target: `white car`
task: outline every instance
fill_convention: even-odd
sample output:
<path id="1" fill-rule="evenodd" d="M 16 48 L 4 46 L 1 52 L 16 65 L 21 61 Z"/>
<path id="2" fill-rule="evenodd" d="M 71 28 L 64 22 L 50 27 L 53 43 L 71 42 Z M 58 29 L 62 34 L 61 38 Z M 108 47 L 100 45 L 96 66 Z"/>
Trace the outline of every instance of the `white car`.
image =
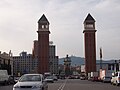
<path id="1" fill-rule="evenodd" d="M 54 79 L 53 76 L 47 76 L 45 79 L 46 82 L 49 82 L 54 83 Z"/>
<path id="2" fill-rule="evenodd" d="M 17 83 L 13 86 L 13 90 L 48 90 L 48 86 L 46 82 L 45 82 L 42 74 L 26 74 L 22 76 L 21 76 Z"/>

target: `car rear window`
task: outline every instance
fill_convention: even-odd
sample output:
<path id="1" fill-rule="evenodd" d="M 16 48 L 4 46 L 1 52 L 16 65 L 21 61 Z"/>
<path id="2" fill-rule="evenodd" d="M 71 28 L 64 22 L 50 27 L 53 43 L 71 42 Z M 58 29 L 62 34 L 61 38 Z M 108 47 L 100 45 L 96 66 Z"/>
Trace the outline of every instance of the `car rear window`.
<path id="1" fill-rule="evenodd" d="M 24 75 L 20 78 L 19 82 L 20 82 L 33 81 L 41 81 L 41 79 L 40 75 Z"/>

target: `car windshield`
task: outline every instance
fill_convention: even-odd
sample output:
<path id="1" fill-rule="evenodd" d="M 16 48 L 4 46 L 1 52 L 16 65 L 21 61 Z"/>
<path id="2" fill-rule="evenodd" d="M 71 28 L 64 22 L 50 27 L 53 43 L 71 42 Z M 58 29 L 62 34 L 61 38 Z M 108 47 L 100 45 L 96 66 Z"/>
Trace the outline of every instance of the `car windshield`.
<path id="1" fill-rule="evenodd" d="M 40 75 L 24 75 L 19 79 L 19 83 L 20 82 L 33 81 L 41 81 L 41 79 Z"/>

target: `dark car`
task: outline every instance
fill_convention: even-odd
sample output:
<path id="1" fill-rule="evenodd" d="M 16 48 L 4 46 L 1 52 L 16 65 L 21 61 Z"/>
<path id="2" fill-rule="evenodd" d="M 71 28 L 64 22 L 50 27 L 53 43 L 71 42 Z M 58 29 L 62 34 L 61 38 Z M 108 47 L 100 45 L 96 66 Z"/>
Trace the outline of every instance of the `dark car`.
<path id="1" fill-rule="evenodd" d="M 8 80 L 8 84 L 15 84 L 14 77 L 13 76 L 9 76 Z"/>

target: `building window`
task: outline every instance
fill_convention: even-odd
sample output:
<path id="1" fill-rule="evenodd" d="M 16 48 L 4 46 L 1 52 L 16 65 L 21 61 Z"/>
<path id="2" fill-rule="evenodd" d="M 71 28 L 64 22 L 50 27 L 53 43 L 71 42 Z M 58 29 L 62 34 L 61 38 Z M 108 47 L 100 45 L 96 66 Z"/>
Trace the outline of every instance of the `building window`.
<path id="1" fill-rule="evenodd" d="M 108 70 L 111 70 L 111 64 L 108 64 Z"/>

